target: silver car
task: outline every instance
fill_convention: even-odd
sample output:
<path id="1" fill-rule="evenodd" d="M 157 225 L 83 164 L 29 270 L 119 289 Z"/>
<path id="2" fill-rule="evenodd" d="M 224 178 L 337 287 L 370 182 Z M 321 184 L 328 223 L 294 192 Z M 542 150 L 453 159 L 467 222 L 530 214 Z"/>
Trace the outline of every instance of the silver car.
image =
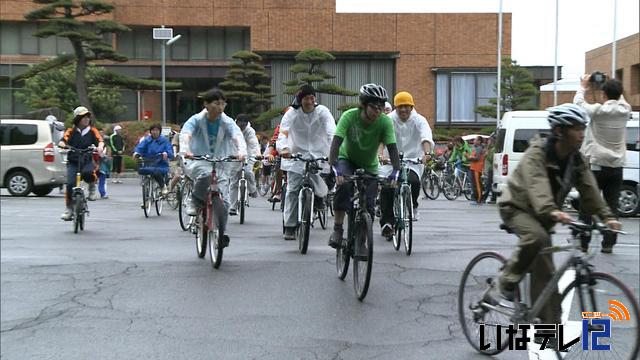
<path id="1" fill-rule="evenodd" d="M 44 196 L 48 194 L 55 188 L 64 184 L 66 180 L 66 168 L 57 147 L 53 142 L 51 129 L 49 123 L 43 120 L 3 119 L 0 123 L 0 170 L 1 186 L 8 189 L 9 193 L 15 196 L 26 196 L 32 192 L 38 196 Z"/>

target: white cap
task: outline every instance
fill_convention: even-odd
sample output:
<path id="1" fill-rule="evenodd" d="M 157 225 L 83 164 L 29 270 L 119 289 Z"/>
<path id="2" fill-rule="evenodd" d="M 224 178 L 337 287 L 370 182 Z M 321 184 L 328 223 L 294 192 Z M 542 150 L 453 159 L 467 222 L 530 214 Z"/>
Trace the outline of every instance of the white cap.
<path id="1" fill-rule="evenodd" d="M 393 110 L 391 109 L 393 109 L 390 103 L 389 102 L 385 102 L 385 109 Z"/>
<path id="2" fill-rule="evenodd" d="M 45 119 L 45 121 L 47 121 L 51 123 L 56 122 L 57 120 L 57 118 L 53 115 L 48 115 Z"/>
<path id="3" fill-rule="evenodd" d="M 78 106 L 74 111 L 74 118 L 80 116 L 87 115 L 85 114 L 90 114 L 90 112 L 87 108 L 83 106 Z"/>
<path id="4" fill-rule="evenodd" d="M 121 130 L 123 128 L 119 125 L 116 125 L 113 129 L 114 132 L 117 131 Z"/>

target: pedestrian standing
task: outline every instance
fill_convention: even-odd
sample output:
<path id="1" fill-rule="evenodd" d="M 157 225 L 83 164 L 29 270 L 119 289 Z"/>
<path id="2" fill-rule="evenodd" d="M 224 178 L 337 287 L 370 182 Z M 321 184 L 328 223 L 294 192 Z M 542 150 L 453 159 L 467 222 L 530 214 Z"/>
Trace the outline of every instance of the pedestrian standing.
<path id="1" fill-rule="evenodd" d="M 485 157 L 483 143 L 483 139 L 481 136 L 477 136 L 472 147 L 472 153 L 470 159 L 470 163 L 469 167 L 472 175 L 471 181 L 473 192 L 473 204 L 479 205 L 482 204 L 482 197 L 483 191 L 482 182 L 481 178 L 484 167 L 484 159 Z"/>
<path id="2" fill-rule="evenodd" d="M 108 199 L 107 188 L 107 179 L 110 175 L 111 161 L 107 153 L 106 147 L 100 154 L 98 173 L 98 189 L 101 199 Z M 104 139 L 104 131 L 100 131 L 101 135 Z"/>
<path id="3" fill-rule="evenodd" d="M 125 148 L 124 140 L 121 134 L 123 128 L 119 125 L 115 125 L 113 129 L 113 134 L 109 138 L 109 146 L 111 153 L 113 161 L 112 162 L 112 169 L 114 176 L 112 183 L 120 183 L 122 182 L 120 178 L 123 166 L 122 156 L 123 156 Z"/>

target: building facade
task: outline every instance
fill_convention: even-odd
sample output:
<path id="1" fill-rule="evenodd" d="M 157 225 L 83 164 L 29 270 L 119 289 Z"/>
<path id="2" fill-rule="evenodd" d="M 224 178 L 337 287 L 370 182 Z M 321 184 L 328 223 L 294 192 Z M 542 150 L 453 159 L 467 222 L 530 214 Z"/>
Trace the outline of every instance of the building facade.
<path id="1" fill-rule="evenodd" d="M 487 104 L 494 95 L 497 55 L 498 14 L 358 14 L 336 13 L 334 1 L 322 0 L 297 1 L 289 0 L 114 0 L 115 10 L 109 17 L 132 28 L 131 32 L 113 37 L 112 42 L 118 51 L 129 57 L 129 61 L 121 64 L 103 64 L 115 71 L 144 78 L 160 79 L 160 42 L 152 39 L 152 28 L 162 25 L 173 28 L 182 38 L 167 48 L 167 81 L 182 81 L 182 89 L 167 95 L 167 120 L 180 123 L 202 107 L 195 95 L 221 82 L 236 50 L 248 49 L 261 55 L 270 74 L 275 107 L 285 107 L 292 99 L 284 93 L 284 82 L 293 76 L 288 70 L 297 52 L 307 48 L 317 48 L 335 54 L 337 61 L 326 65 L 326 70 L 336 76 L 332 81 L 356 92 L 362 84 L 369 82 L 381 83 L 392 94 L 398 91 L 408 91 L 413 94 L 417 110 L 425 115 L 432 125 L 478 127 L 495 124 L 495 119 L 485 119 L 473 111 L 475 106 Z M 2 114 L 14 114 L 26 111 L 12 96 L 18 85 L 11 80 L 26 69 L 27 64 L 36 63 L 51 56 L 72 51 L 66 39 L 39 39 L 32 36 L 38 25 L 24 21 L 24 14 L 36 8 L 34 2 L 19 0 L 0 0 L 2 10 L 0 14 L 0 91 Z M 123 102 L 129 109 L 122 119 L 136 119 L 145 116 L 160 119 L 160 92 L 143 92 L 123 91 Z M 503 14 L 503 55 L 510 55 L 511 46 L 511 14 Z M 322 94 L 318 101 L 327 105 L 337 117 L 337 106 L 343 102 L 357 100 Z"/>

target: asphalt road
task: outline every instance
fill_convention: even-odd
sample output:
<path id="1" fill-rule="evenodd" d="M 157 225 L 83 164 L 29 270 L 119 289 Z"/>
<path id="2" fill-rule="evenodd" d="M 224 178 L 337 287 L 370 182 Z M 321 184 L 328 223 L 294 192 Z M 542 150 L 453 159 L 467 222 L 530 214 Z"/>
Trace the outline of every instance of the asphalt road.
<path id="1" fill-rule="evenodd" d="M 351 271 L 345 281 L 338 280 L 335 269 L 335 252 L 326 245 L 330 230 L 312 229 L 308 255 L 299 255 L 296 241 L 282 241 L 280 212 L 273 212 L 263 198 L 253 199 L 245 225 L 239 225 L 238 217 L 229 217 L 231 245 L 225 252 L 222 267 L 215 271 L 207 258 L 197 259 L 193 237 L 179 228 L 176 213 L 166 206 L 162 215 L 145 218 L 139 206 L 140 192 L 137 179 L 126 179 L 124 184 L 109 184 L 110 199 L 90 203 L 91 213 L 84 232 L 73 235 L 71 223 L 61 221 L 62 197 L 55 191 L 48 197 L 13 198 L 3 190 L 0 198 L 1 220 L 1 320 L 0 355 L 2 359 L 338 359 L 487 359 L 473 351 L 462 334 L 457 317 L 457 288 L 463 268 L 476 253 L 491 249 L 509 256 L 517 239 L 498 230 L 499 218 L 494 205 L 470 206 L 467 201 L 421 200 L 421 219 L 414 227 L 414 252 L 409 258 L 379 236 L 379 226 L 374 227 L 375 243 L 373 273 L 369 292 L 363 303 L 355 299 Z M 639 219 L 622 220 L 629 236 L 621 237 L 613 255 L 597 255 L 593 261 L 598 270 L 613 273 L 639 294 Z M 498 359 L 526 359 L 533 355 L 522 351 L 506 351 Z M 560 228 L 555 238 L 561 242 L 567 235 L 566 229 Z"/>

